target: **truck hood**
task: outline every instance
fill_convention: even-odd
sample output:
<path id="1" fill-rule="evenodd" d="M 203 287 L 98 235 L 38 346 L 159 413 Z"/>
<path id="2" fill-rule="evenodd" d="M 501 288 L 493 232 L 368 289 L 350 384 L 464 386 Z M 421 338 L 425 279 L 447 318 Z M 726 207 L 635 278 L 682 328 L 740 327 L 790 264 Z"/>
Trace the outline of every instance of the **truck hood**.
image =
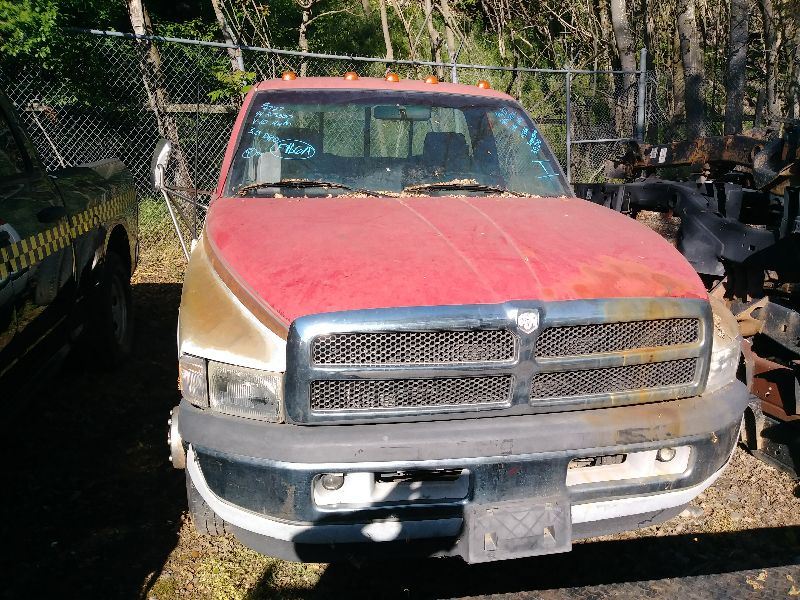
<path id="1" fill-rule="evenodd" d="M 619 213 L 577 198 L 451 197 L 358 198 L 341 196 L 330 198 L 220 198 L 211 204 L 206 221 L 206 235 L 218 271 L 237 293 L 246 293 L 286 324 L 303 315 L 335 311 L 386 307 L 498 303 L 516 300 L 550 301 L 624 297 L 708 297 L 699 277 L 678 251 L 652 230 Z"/>

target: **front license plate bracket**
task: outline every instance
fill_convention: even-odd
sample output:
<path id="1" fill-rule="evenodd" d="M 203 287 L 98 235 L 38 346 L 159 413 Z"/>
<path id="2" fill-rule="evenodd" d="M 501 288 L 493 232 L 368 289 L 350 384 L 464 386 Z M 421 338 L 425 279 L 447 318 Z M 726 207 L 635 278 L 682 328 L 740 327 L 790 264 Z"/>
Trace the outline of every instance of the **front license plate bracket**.
<path id="1" fill-rule="evenodd" d="M 570 551 L 572 538 L 570 504 L 569 499 L 562 497 L 550 497 L 499 502 L 490 504 L 467 505 L 466 515 L 468 538 L 468 562 L 473 563 L 494 561 Z"/>

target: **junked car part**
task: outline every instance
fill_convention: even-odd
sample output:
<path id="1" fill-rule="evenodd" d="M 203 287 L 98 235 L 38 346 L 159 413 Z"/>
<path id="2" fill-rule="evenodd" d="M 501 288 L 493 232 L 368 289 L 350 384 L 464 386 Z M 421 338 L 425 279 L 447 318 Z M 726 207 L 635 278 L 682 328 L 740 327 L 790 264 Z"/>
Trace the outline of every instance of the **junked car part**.
<path id="1" fill-rule="evenodd" d="M 575 184 L 576 195 L 634 217 L 642 210 L 657 211 L 681 219 L 674 244 L 702 277 L 708 288 L 723 297 L 737 317 L 741 334 L 748 339 L 749 363 L 746 370 L 751 391 L 761 402 L 747 412 L 746 440 L 752 452 L 797 476 L 800 464 L 800 196 L 800 126 L 787 124 L 784 136 L 768 140 L 751 136 L 728 136 L 656 145 L 633 143 L 626 154 L 615 162 L 616 174 L 626 174 L 632 181 L 620 184 Z M 664 171 L 688 166 L 696 168 L 694 180 L 663 179 Z"/>

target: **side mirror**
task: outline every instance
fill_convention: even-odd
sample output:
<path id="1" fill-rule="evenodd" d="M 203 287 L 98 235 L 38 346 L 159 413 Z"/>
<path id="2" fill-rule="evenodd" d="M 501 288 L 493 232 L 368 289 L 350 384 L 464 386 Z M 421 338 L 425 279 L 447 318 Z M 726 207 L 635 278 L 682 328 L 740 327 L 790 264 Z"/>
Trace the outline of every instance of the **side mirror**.
<path id="1" fill-rule="evenodd" d="M 189 258 L 189 251 L 185 242 L 183 233 L 176 217 L 176 208 L 178 213 L 183 219 L 185 224 L 188 222 L 178 207 L 173 206 L 173 202 L 170 196 L 170 191 L 165 184 L 165 175 L 171 152 L 171 144 L 168 140 L 162 139 L 157 143 L 151 161 L 151 183 L 154 189 L 162 194 L 163 196 L 179 241 L 187 262 Z"/>
<path id="2" fill-rule="evenodd" d="M 164 177 L 171 153 L 171 143 L 165 139 L 160 139 L 156 146 L 151 161 L 151 182 L 155 190 L 161 191 L 165 187 L 164 182 Z"/>

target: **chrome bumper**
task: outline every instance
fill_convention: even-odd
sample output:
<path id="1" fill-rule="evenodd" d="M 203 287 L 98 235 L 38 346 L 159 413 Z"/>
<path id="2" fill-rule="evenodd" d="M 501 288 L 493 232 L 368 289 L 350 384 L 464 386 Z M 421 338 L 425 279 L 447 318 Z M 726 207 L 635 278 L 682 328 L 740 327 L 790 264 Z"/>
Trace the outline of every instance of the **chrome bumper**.
<path id="1" fill-rule="evenodd" d="M 187 475 L 209 507 L 232 526 L 242 541 L 266 553 L 293 558 L 311 556 L 274 548 L 272 542 L 322 549 L 371 542 L 421 543 L 437 539 L 448 542 L 446 553 L 469 556 L 462 540 L 474 509 L 498 503 L 554 498 L 570 512 L 573 539 L 644 526 L 658 516 L 671 516 L 715 481 L 729 460 L 738 439 L 742 415 L 750 396 L 738 381 L 714 393 L 668 402 L 564 413 L 412 423 L 328 426 L 302 426 L 271 424 L 221 415 L 181 403 L 179 432 L 187 452 Z M 387 473 L 430 472 L 434 470 L 460 472 L 467 480 L 462 494 L 437 497 L 385 497 L 372 501 L 324 503 L 316 496 L 322 474 L 362 475 L 373 481 Z M 574 468 L 576 459 L 625 454 L 625 461 L 614 469 Z M 651 467 L 660 448 L 679 448 L 680 468 L 670 470 Z"/>

